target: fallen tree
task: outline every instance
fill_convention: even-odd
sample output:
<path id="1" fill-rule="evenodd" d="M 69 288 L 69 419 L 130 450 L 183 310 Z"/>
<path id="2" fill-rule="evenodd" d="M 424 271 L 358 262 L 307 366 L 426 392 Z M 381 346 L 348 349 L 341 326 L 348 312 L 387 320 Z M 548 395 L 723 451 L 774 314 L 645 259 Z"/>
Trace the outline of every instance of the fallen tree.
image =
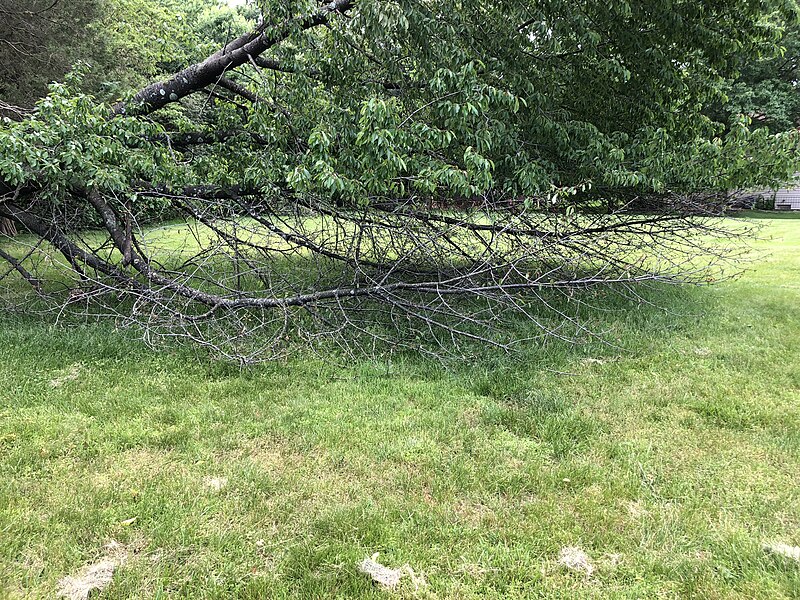
<path id="1" fill-rule="evenodd" d="M 3 277 L 26 281 L 49 303 L 142 326 L 149 339 L 163 336 L 190 339 L 243 362 L 274 358 L 293 338 L 338 340 L 351 351 L 373 344 L 422 347 L 438 354 L 470 339 L 506 348 L 520 342 L 506 326 L 517 317 L 540 323 L 542 335 L 572 337 L 584 327 L 564 309 L 575 290 L 610 285 L 629 291 L 644 281 L 706 282 L 723 276 L 738 251 L 729 242 L 732 233 L 706 200 L 718 190 L 787 177 L 795 169 L 796 135 L 750 132 L 745 121 L 719 125 L 709 121 L 701 111 L 728 73 L 727 47 L 761 52 L 775 44 L 776 15 L 743 0 L 730 0 L 710 6 L 689 2 L 588 3 L 446 2 L 336 0 L 324 2 L 265 3 L 259 24 L 205 58 L 109 107 L 80 92 L 77 78 L 55 86 L 34 112 L 0 132 L 0 216 L 32 234 L 0 253 L 9 268 Z M 648 199 L 646 211 L 635 201 L 608 202 L 622 187 Z M 148 227 L 159 214 L 180 215 L 184 225 Z"/>

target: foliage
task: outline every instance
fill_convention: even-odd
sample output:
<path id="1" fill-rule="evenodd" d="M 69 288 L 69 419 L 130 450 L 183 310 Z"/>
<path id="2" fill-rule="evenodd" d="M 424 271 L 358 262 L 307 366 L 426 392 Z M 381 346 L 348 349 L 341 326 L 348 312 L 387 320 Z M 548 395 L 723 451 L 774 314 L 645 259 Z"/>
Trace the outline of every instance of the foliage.
<path id="1" fill-rule="evenodd" d="M 108 119 L 108 107 L 97 103 L 92 97 L 75 91 L 69 82 L 65 84 L 51 84 L 49 95 L 37 103 L 37 111 L 30 117 L 19 122 L 8 122 L 0 135 L 0 177 L 10 185 L 15 187 L 47 182 L 42 191 L 51 201 L 58 202 L 62 196 L 76 190 L 98 188 L 110 193 L 127 193 L 133 181 L 163 178 L 166 169 L 172 166 L 167 150 L 160 146 L 141 142 L 158 134 L 162 130 L 154 124 L 132 118 Z"/>
<path id="2" fill-rule="evenodd" d="M 215 0 L 117 0 L 105 3 L 102 15 L 88 28 L 92 39 L 102 41 L 98 49 L 87 49 L 85 60 L 93 66 L 82 88 L 96 93 L 106 100 L 116 100 L 156 78 L 162 77 L 199 60 L 245 30 L 249 25 L 240 12 Z"/>
<path id="3" fill-rule="evenodd" d="M 768 128 L 772 133 L 793 130 L 800 124 L 800 93 L 798 93 L 797 84 L 800 66 L 800 30 L 794 22 L 783 24 L 784 32 L 781 39 L 780 48 L 759 57 L 743 56 L 739 58 L 740 63 L 739 76 L 725 83 L 724 98 L 712 106 L 710 113 L 713 117 L 723 122 L 730 123 L 739 115 L 746 115 L 751 118 L 753 127 Z"/>
<path id="4" fill-rule="evenodd" d="M 343 196 L 355 201 L 422 195 L 470 196 L 495 191 L 515 196 L 548 194 L 590 183 L 597 188 L 635 187 L 645 190 L 723 189 L 785 178 L 797 149 L 795 136 L 773 138 L 750 133 L 746 123 L 733 124 L 726 133 L 705 116 L 701 107 L 722 95 L 736 66 L 729 53 L 742 57 L 776 44 L 780 29 L 752 2 L 730 1 L 711 7 L 692 2 L 589 4 L 580 9 L 558 1 L 535 7 L 520 2 L 471 2 L 455 7 L 440 3 L 435 11 L 411 2 L 361 2 L 348 21 L 337 20 L 331 28 L 294 34 L 274 54 L 300 75 L 275 72 L 233 75 L 265 98 L 243 118 L 229 106 L 183 108 L 177 122 L 187 129 L 233 127 L 257 134 L 267 145 L 230 144 L 193 153 L 199 182 L 269 185 L 286 183 L 299 192 Z M 199 0 L 192 3 L 128 0 L 110 5 L 92 29 L 102 48 L 96 57 L 111 91 L 125 89 L 197 61 L 247 28 L 244 16 Z M 305 2 L 266 5 L 264 14 L 277 21 L 309 8 Z M 127 57 L 111 68 L 114 55 Z M 30 166 L 41 173 L 47 164 Z"/>

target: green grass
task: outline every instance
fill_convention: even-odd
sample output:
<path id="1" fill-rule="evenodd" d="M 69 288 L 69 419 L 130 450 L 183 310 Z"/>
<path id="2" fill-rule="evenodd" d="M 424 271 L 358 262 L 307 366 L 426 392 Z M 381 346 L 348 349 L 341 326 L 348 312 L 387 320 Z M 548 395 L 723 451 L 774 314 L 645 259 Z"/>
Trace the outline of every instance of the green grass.
<path id="1" fill-rule="evenodd" d="M 792 219 L 766 220 L 757 249 L 771 253 L 740 279 L 704 289 L 658 288 L 648 293 L 663 309 L 616 301 L 614 311 L 592 315 L 608 342 L 570 346 L 550 341 L 513 358 L 485 356 L 446 372 L 415 356 L 340 366 L 305 355 L 248 371 L 198 358 L 188 350 L 154 353 L 125 333 L 98 325 L 56 330 L 34 319 L 0 317 L 0 597 L 53 597 L 59 579 L 98 559 L 111 539 L 124 544 L 131 554 L 100 598 L 544 597 L 557 598 L 791 598 L 800 596 L 800 565 L 763 553 L 763 542 L 800 543 L 800 231 Z M 377 551 L 387 566 L 410 565 L 427 583 L 417 588 L 407 579 L 396 592 L 383 592 L 357 571 L 357 562 Z M 591 579 L 558 566 L 559 550 L 567 545 L 583 547 L 597 566 Z M 228 478 L 219 492 L 207 485 L 209 477 Z"/>
<path id="2" fill-rule="evenodd" d="M 739 216 L 750 219 L 761 219 L 774 220 L 778 219 L 783 220 L 796 220 L 800 219 L 800 211 L 778 211 L 750 210 L 740 211 Z"/>

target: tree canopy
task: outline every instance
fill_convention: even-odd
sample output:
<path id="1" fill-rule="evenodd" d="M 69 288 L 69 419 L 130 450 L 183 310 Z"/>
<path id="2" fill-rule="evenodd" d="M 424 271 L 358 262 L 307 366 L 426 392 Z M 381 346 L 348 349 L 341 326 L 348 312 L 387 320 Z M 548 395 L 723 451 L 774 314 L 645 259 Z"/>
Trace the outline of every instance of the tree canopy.
<path id="1" fill-rule="evenodd" d="M 699 243 L 715 230 L 697 214 L 709 208 L 709 193 L 786 180 L 796 171 L 797 134 L 751 127 L 752 110 L 720 114 L 741 71 L 760 56 L 780 56 L 781 35 L 797 18 L 795 2 L 643 0 L 621 2 L 485 0 L 265 0 L 257 7 L 233 9 L 206 2 L 127 0 L 99 15 L 92 30 L 107 83 L 81 67 L 36 103 L 36 110 L 0 129 L 1 212 L 58 250 L 77 277 L 67 287 L 105 302 L 151 326 L 206 341 L 224 329 L 227 340 L 280 323 L 280 331 L 369 330 L 378 322 L 441 341 L 441 333 L 487 339 L 508 310 L 530 317 L 525 299 L 545 287 L 563 289 L 610 282 L 710 277 L 695 266 Z M 147 248 L 148 235 L 136 225 L 159 214 L 181 215 L 198 228 L 190 259 L 180 262 Z M 80 233 L 89 224 L 101 225 L 108 236 L 100 251 Z M 44 289 L 16 257 L 9 255 L 12 271 Z M 457 305 L 456 296 L 474 299 Z"/>
<path id="2" fill-rule="evenodd" d="M 741 64 L 738 75 L 726 83 L 724 96 L 711 111 L 712 116 L 721 122 L 729 122 L 738 115 L 746 115 L 750 117 L 753 127 L 766 128 L 773 132 L 789 131 L 796 128 L 800 123 L 800 90 L 798 90 L 798 78 L 800 66 L 800 29 L 792 23 L 786 29 L 781 39 L 781 47 L 777 53 L 770 53 L 756 59 L 744 56 L 739 59 Z"/>

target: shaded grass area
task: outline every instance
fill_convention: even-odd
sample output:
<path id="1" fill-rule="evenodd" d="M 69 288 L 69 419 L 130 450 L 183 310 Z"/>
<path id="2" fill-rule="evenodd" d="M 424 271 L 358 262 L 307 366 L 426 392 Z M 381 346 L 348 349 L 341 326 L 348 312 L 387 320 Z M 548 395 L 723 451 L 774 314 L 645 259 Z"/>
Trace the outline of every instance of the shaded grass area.
<path id="1" fill-rule="evenodd" d="M 749 210 L 744 210 L 737 213 L 738 217 L 749 219 L 786 220 L 800 219 L 800 211 L 781 211 Z"/>
<path id="2" fill-rule="evenodd" d="M 243 371 L 179 350 L 154 354 L 135 339 L 104 324 L 56 331 L 36 320 L 0 316 L 0 590 L 10 597 L 53 597 L 58 579 L 97 559 L 110 539 L 126 544 L 132 554 L 101 598 L 475 597 L 628 598 L 648 597 L 787 598 L 800 596 L 800 567 L 762 552 L 761 544 L 773 540 L 800 546 L 800 231 L 790 220 L 766 221 L 758 249 L 772 252 L 739 280 L 707 288 L 656 287 L 647 293 L 662 308 L 616 300 L 588 315 L 606 339 L 573 346 L 549 340 L 510 358 L 482 350 L 473 361 L 447 370 L 412 355 L 341 365 L 299 352 L 292 360 Z M 356 570 L 357 562 L 376 551 L 387 566 L 411 565 L 428 582 L 416 588 L 407 580 L 396 592 L 381 591 Z M 597 567 L 591 579 L 556 564 L 561 547 L 583 547 Z"/>

